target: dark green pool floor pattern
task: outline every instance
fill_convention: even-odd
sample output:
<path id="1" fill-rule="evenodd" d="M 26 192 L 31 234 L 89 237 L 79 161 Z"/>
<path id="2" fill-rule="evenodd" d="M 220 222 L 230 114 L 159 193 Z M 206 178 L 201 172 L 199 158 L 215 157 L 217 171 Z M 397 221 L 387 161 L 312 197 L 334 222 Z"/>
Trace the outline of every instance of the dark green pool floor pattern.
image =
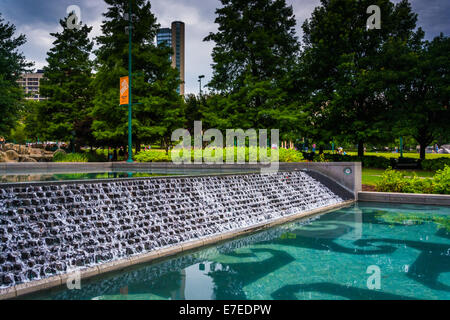
<path id="1" fill-rule="evenodd" d="M 81 289 L 69 290 L 65 287 L 26 297 L 32 299 L 111 299 L 115 300 L 182 299 L 274 299 L 282 300 L 307 299 L 450 299 L 450 208 L 436 206 L 396 205 L 369 203 L 358 203 L 353 206 L 329 213 L 307 222 L 300 221 L 259 232 L 251 235 L 148 264 L 133 267 L 124 271 L 105 275 L 81 282 Z"/>

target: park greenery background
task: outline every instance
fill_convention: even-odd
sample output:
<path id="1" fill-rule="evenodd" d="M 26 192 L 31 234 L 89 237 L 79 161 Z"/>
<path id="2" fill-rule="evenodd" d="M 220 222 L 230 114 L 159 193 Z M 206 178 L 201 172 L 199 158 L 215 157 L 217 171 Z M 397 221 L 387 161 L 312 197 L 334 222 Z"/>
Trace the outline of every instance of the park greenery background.
<path id="1" fill-rule="evenodd" d="M 203 129 L 279 129 L 281 140 L 295 142 L 297 146 L 316 146 L 321 155 L 314 156 L 313 161 L 362 161 L 365 168 L 387 168 L 391 165 L 390 156 L 369 156 L 364 152 L 397 146 L 399 137 L 403 137 L 406 149 L 413 149 L 419 144 L 423 169 L 434 171 L 443 169 L 450 159 L 426 159 L 425 149 L 428 145 L 450 143 L 449 98 L 450 38 L 442 34 L 430 40 L 426 39 L 409 2 L 405 0 L 395 4 L 388 0 L 323 0 L 301 27 L 304 35 L 299 39 L 293 9 L 282 0 L 221 0 L 223 6 L 216 10 L 217 32 L 209 34 L 204 40 L 213 42 L 213 75 L 207 94 L 182 97 L 175 92 L 181 82 L 169 59 L 171 48 L 157 47 L 154 41 L 159 26 L 149 0 L 133 0 L 133 51 L 133 102 L 140 104 L 133 106 L 133 137 L 135 161 L 170 161 L 171 133 L 178 128 L 187 128 L 192 134 L 194 120 L 203 120 Z M 33 68 L 19 50 L 26 41 L 25 35 L 16 35 L 15 26 L 0 18 L 0 135 L 11 141 L 67 141 L 77 153 L 57 156 L 57 161 L 84 161 L 107 160 L 105 149 L 127 146 L 127 109 L 119 106 L 119 78 L 128 73 L 128 34 L 124 31 L 128 23 L 122 16 L 128 9 L 128 0 L 105 0 L 108 6 L 102 25 L 102 35 L 92 40 L 88 36 L 93 27 L 84 25 L 79 29 L 67 29 L 67 17 L 61 17 L 60 30 L 51 34 L 55 41 L 49 52 L 40 91 L 47 99 L 43 101 L 26 100 L 17 82 L 21 74 Z M 366 10 L 371 4 L 381 7 L 381 29 L 368 30 Z M 281 161 L 303 161 L 303 154 L 295 151 L 281 151 Z M 332 143 L 355 151 L 344 156 L 327 153 Z M 164 151 L 142 151 L 140 146 L 156 144 Z"/>

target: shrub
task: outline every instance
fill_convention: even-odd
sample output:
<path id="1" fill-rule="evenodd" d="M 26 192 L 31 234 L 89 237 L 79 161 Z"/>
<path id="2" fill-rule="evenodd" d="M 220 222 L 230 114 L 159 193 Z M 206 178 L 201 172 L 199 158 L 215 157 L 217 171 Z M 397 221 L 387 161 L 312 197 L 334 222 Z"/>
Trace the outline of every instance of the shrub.
<path id="1" fill-rule="evenodd" d="M 179 156 L 183 156 L 184 150 L 170 151 L 168 156 L 164 152 L 153 150 L 148 151 L 141 151 L 134 157 L 137 162 L 158 162 L 171 161 L 172 157 L 172 152 L 180 152 Z M 231 147 L 229 148 L 223 148 L 222 151 L 223 162 L 226 163 L 226 153 L 231 149 L 233 152 L 235 163 L 237 160 L 238 151 L 245 151 L 245 162 L 249 162 L 249 156 L 251 152 L 257 153 L 257 161 L 260 161 L 260 152 L 259 148 L 245 148 Z M 298 151 L 289 149 L 279 149 L 279 162 L 299 162 L 303 161 L 302 153 Z M 190 152 L 191 161 L 194 161 L 195 156 L 199 157 L 203 156 L 205 161 L 213 161 L 216 154 L 220 151 L 217 149 L 212 149 L 208 148 L 203 150 L 197 149 L 191 149 Z M 271 153 L 271 149 L 268 148 L 268 156 L 270 157 Z"/>
<path id="2" fill-rule="evenodd" d="M 108 160 L 107 154 L 106 154 L 101 150 L 88 150 L 90 151 L 85 151 L 84 155 L 85 154 L 88 160 L 88 162 L 107 162 Z"/>
<path id="3" fill-rule="evenodd" d="M 55 152 L 55 153 L 53 157 L 53 162 L 89 162 L 87 154 L 73 153 L 66 154 L 62 152 Z"/>
<path id="4" fill-rule="evenodd" d="M 355 155 L 347 155 L 324 153 L 324 156 L 316 154 L 314 157 L 314 161 L 321 162 L 331 161 L 336 162 L 362 162 L 362 166 L 366 168 L 371 168 L 386 169 L 392 166 L 391 161 L 396 158 L 392 157 L 368 155 L 361 158 Z M 442 170 L 446 165 L 450 166 L 450 157 L 439 157 L 432 159 L 428 159 L 421 161 L 421 165 L 423 170 L 432 171 Z M 413 162 L 418 160 L 413 158 L 403 158 L 407 161 Z"/>
<path id="5" fill-rule="evenodd" d="M 64 159 L 65 155 L 66 157 L 66 152 L 64 150 L 60 149 L 56 150 L 53 154 L 53 161 L 58 161 L 58 159 Z"/>
<path id="6" fill-rule="evenodd" d="M 279 161 L 282 162 L 302 162 L 304 159 L 302 153 L 298 151 L 291 149 L 285 149 L 281 148 L 280 150 L 279 148 Z"/>
<path id="7" fill-rule="evenodd" d="M 443 170 L 445 166 L 450 166 L 450 158 L 442 157 L 438 158 L 432 159 L 426 159 L 421 162 L 422 169 L 425 170 L 432 171 Z"/>
<path id="8" fill-rule="evenodd" d="M 386 169 L 390 167 L 391 163 L 390 158 L 381 157 L 377 156 L 364 156 L 362 159 L 362 166 L 366 168 L 375 168 Z"/>
<path id="9" fill-rule="evenodd" d="M 380 192 L 403 192 L 406 182 L 404 178 L 404 174 L 401 172 L 396 171 L 389 167 L 382 175 L 380 180 L 376 183 L 376 190 Z"/>
<path id="10" fill-rule="evenodd" d="M 443 170 L 439 170 L 437 171 L 435 176 L 434 177 L 434 193 L 443 194 L 450 194 L 450 166 L 446 165 Z"/>
<path id="11" fill-rule="evenodd" d="M 424 179 L 419 177 L 414 173 L 413 178 L 405 178 L 404 173 L 388 168 L 383 174 L 380 179 L 376 184 L 376 190 L 380 192 L 400 192 L 404 193 L 445 194 L 450 194 L 450 166 L 445 166 L 444 170 L 439 170 L 432 179 Z"/>
<path id="12" fill-rule="evenodd" d="M 433 193 L 433 186 L 432 179 L 424 179 L 420 178 L 414 173 L 413 177 L 408 179 L 404 179 L 405 183 L 404 182 L 403 188 L 400 192 L 408 193 L 412 193 L 429 194 Z"/>
<path id="13" fill-rule="evenodd" d="M 149 150 L 145 151 L 142 151 L 135 155 L 134 158 L 137 162 L 166 162 L 170 161 L 169 155 L 167 155 L 165 151 Z"/>
<path id="14" fill-rule="evenodd" d="M 330 161 L 335 162 L 361 162 L 363 167 L 368 168 L 374 168 L 385 169 L 389 168 L 391 164 L 390 159 L 380 156 L 368 156 L 360 157 L 352 155 L 348 155 L 334 154 L 325 153 L 321 155 L 315 155 L 314 161 L 321 162 L 326 162 Z"/>

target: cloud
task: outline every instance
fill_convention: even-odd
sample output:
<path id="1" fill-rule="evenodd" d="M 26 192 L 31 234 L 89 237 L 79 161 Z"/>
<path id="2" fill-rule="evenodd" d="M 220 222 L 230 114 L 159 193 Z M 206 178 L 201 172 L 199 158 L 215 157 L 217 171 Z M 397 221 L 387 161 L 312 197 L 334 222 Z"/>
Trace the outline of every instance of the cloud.
<path id="1" fill-rule="evenodd" d="M 0 10 L 4 19 L 15 24 L 19 33 L 25 33 L 29 42 L 21 48 L 28 59 L 36 62 L 36 68 L 42 68 L 45 64 L 46 53 L 51 47 L 53 40 L 49 33 L 59 31 L 59 20 L 66 15 L 66 10 L 69 5 L 77 5 L 82 9 L 82 22 L 94 27 L 89 37 L 95 37 L 101 34 L 102 13 L 106 11 L 107 4 L 101 0 L 0 0 Z M 211 32 L 215 32 L 218 26 L 214 22 L 216 8 L 221 7 L 221 2 L 217 0 L 151 0 L 152 9 L 162 27 L 169 27 L 172 21 L 180 20 L 186 23 L 186 93 L 198 93 L 198 75 L 205 74 L 204 84 L 212 78 L 212 61 L 211 54 L 214 44 L 213 42 L 203 42 L 204 37 Z M 447 18 L 450 13 L 450 2 L 446 0 L 411 0 L 413 10 L 419 14 L 418 24 L 425 29 L 428 40 L 442 32 L 448 36 L 450 29 Z M 297 23 L 297 34 L 300 40 L 302 36 L 301 26 L 305 19 L 309 18 L 314 8 L 320 4 L 320 0 L 286 0 L 288 5 L 292 5 Z M 398 3 L 401 0 L 393 0 Z"/>
<path id="2" fill-rule="evenodd" d="M 39 26 L 31 25 L 20 25 L 17 29 L 17 34 L 26 34 L 27 41 L 25 45 L 20 48 L 24 53 L 28 61 L 35 62 L 34 68 L 40 69 L 44 67 L 46 63 L 46 55 L 48 51 L 51 47 L 54 39 L 50 34 L 50 32 L 55 32 L 55 28 L 53 26 L 43 25 Z"/>

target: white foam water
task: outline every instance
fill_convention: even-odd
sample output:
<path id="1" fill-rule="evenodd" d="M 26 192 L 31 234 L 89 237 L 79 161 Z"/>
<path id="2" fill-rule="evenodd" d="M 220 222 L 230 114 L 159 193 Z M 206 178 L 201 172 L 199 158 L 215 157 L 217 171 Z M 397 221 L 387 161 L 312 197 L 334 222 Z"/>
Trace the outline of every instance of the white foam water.
<path id="1" fill-rule="evenodd" d="M 40 279 L 150 251 L 183 242 L 244 228 L 283 217 L 343 202 L 344 200 L 305 172 L 295 171 L 267 175 L 251 174 L 220 176 L 174 178 L 140 179 L 97 183 L 42 185 L 0 188 L 0 287 L 4 288 L 28 281 Z"/>

